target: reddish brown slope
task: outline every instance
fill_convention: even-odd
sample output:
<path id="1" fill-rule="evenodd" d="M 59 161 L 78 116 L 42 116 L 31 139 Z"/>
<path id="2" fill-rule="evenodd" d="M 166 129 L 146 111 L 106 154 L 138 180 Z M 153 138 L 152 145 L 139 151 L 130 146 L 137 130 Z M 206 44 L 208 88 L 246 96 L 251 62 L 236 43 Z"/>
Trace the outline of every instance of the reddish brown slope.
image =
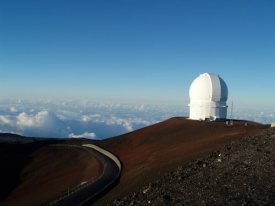
<path id="1" fill-rule="evenodd" d="M 8 197 L 1 202 L 0 203 L 2 205 L 43 205 L 48 202 L 48 200 L 54 199 L 63 193 L 67 191 L 67 188 L 72 188 L 84 181 L 91 180 L 91 178 L 96 178 L 101 172 L 101 166 L 99 163 L 91 154 L 84 150 L 69 147 L 48 145 L 46 142 L 40 144 L 39 148 L 30 149 L 33 147 L 27 144 L 16 145 L 16 150 L 11 149 L 5 152 L 8 158 L 11 156 L 19 162 L 23 162 L 19 159 L 21 159 L 25 162 L 22 168 L 21 168 L 11 164 L 19 164 L 16 162 L 8 162 L 9 158 L 1 161 L 6 161 L 6 166 L 10 165 L 13 169 L 17 168 L 17 173 L 18 177 L 14 176 L 14 173 L 10 178 L 8 172 L 5 177 L 9 179 L 18 178 L 20 182 L 15 187 Z M 23 159 L 29 159 L 27 162 Z M 9 157 L 7 152 L 10 152 Z"/>
<path id="2" fill-rule="evenodd" d="M 123 170 L 121 180 L 117 187 L 96 203 L 100 205 L 104 204 L 126 194 L 130 191 L 134 190 L 149 181 L 176 167 L 180 163 L 196 158 L 222 146 L 227 143 L 242 136 L 253 135 L 262 131 L 269 126 L 249 122 L 247 127 L 243 121 L 235 121 L 234 126 L 229 127 L 223 122 L 205 122 L 193 121 L 182 118 L 173 118 L 168 120 L 146 128 L 118 137 L 109 139 L 98 143 L 104 148 L 111 151 L 120 158 L 123 164 Z"/>

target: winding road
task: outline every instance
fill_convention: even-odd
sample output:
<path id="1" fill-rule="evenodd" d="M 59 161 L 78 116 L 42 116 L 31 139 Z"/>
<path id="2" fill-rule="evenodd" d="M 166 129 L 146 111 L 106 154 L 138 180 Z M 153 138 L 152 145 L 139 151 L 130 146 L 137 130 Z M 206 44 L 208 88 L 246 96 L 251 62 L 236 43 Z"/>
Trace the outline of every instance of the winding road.
<path id="1" fill-rule="evenodd" d="M 62 206 L 80 206 L 90 204 L 94 201 L 101 195 L 105 192 L 109 190 L 119 180 L 121 172 L 121 164 L 117 157 L 105 150 L 95 145 L 91 144 L 86 144 L 81 146 L 73 145 L 69 145 L 69 147 L 72 147 L 86 150 L 98 159 L 102 163 L 103 167 L 103 171 L 100 177 L 98 177 L 96 181 L 86 183 L 82 185 L 66 195 L 52 202 L 47 205 Z"/>

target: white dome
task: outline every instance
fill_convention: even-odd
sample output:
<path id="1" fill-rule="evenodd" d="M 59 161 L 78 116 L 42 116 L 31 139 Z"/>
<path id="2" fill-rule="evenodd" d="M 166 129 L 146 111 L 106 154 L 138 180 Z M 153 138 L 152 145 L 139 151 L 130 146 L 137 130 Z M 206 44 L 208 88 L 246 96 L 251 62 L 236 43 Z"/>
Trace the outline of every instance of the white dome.
<path id="1" fill-rule="evenodd" d="M 192 83 L 189 91 L 189 95 L 192 102 L 194 100 L 199 101 L 227 101 L 228 95 L 228 90 L 227 86 L 222 78 L 215 74 L 207 73 L 205 73 L 198 76 Z"/>
<path id="2" fill-rule="evenodd" d="M 227 114 L 227 107 L 226 103 L 228 96 L 228 89 L 226 84 L 222 78 L 215 74 L 205 73 L 200 75 L 193 81 L 190 87 L 189 93 L 190 99 L 190 119 L 204 119 L 208 118 L 213 119 L 225 119 Z"/>

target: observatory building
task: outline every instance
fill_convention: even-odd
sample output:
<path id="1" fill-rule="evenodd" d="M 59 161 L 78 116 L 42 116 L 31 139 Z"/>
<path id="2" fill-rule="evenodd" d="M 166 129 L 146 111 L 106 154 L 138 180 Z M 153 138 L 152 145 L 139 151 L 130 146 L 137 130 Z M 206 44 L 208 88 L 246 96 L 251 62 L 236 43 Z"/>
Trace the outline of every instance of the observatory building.
<path id="1" fill-rule="evenodd" d="M 227 115 L 227 106 L 226 102 L 228 97 L 228 89 L 226 84 L 223 79 L 216 74 L 209 73 L 205 73 L 198 76 L 192 83 L 190 87 L 189 93 L 190 99 L 190 105 L 189 103 L 190 111 L 189 118 L 195 120 L 206 120 L 208 119 L 212 121 L 222 119 L 226 119 Z"/>

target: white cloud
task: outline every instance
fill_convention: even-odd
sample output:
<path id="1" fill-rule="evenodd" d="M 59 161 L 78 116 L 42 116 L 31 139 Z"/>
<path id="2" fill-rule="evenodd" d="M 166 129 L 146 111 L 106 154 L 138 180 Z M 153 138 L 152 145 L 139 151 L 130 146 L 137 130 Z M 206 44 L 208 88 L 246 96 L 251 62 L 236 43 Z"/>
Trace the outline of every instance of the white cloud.
<path id="1" fill-rule="evenodd" d="M 88 133 L 90 132 L 85 132 L 82 134 L 77 135 L 73 133 L 69 134 L 69 136 L 67 137 L 72 138 L 85 138 L 92 139 L 96 139 L 96 134 L 94 132 Z"/>
<path id="2" fill-rule="evenodd" d="M 87 122 L 91 120 L 91 118 L 87 115 L 83 115 L 81 119 L 83 122 Z"/>
<path id="3" fill-rule="evenodd" d="M 17 112 L 17 110 L 13 105 L 11 108 L 10 106 L 10 111 L 14 113 L 15 112 Z"/>
<path id="4" fill-rule="evenodd" d="M 95 139 L 100 139 L 115 136 L 135 130 L 163 120 L 165 117 L 180 116 L 176 111 L 166 107 L 153 106 L 141 104 L 136 105 L 126 104 L 95 103 L 87 101 L 85 103 L 81 102 L 69 101 L 66 102 L 62 101 L 40 101 L 22 101 L 19 105 L 17 101 L 0 103 L 0 131 L 7 132 L 13 132 L 27 136 L 48 137 L 67 137 L 71 136 L 78 137 L 83 137 Z"/>
<path id="5" fill-rule="evenodd" d="M 68 132 L 71 132 L 64 122 L 60 119 L 53 113 L 48 111 L 39 111 L 39 112 L 32 114 L 28 114 L 25 112 L 18 114 L 14 119 L 13 125 L 17 126 L 13 129 L 18 131 L 18 133 L 21 133 L 27 136 L 49 137 L 62 137 L 67 136 Z"/>
<path id="6" fill-rule="evenodd" d="M 54 114 L 47 111 L 41 111 L 34 115 L 28 115 L 28 114 L 24 112 L 20 113 L 17 117 L 17 121 L 16 123 L 19 127 L 23 128 L 28 127 L 40 127 L 51 129 L 49 128 L 54 128 L 54 126 L 58 123 L 60 123 L 60 121 Z"/>
<path id="7" fill-rule="evenodd" d="M 119 125 L 123 127 L 124 127 L 127 132 L 130 132 L 134 130 L 133 125 L 131 120 L 127 119 L 120 118 L 118 117 L 113 116 L 105 120 L 105 122 L 106 124 L 111 126 L 112 125 Z"/>
<path id="8" fill-rule="evenodd" d="M 36 125 L 35 122 L 35 118 L 29 116 L 24 112 L 22 113 L 21 113 L 17 116 L 17 120 L 16 124 L 20 127 L 26 127 L 26 126 L 30 127 L 34 125 Z"/>
<path id="9" fill-rule="evenodd" d="M 0 124 L 11 124 L 12 120 L 8 117 L 3 115 L 0 115 Z"/>
<path id="10" fill-rule="evenodd" d="M 101 103 L 96 103 L 87 101 L 83 102 L 67 101 L 55 101 L 21 101 L 21 103 L 9 101 L 3 102 L 0 101 L 0 131 L 5 132 L 13 132 L 27 136 L 50 137 L 67 137 L 71 136 L 101 139 L 119 135 L 125 133 L 159 122 L 174 116 L 188 116 L 187 107 L 179 106 L 164 106 L 140 104 L 123 104 Z M 254 110 L 240 109 L 236 108 L 233 117 L 267 123 L 275 122 L 275 110 Z"/>
<path id="11" fill-rule="evenodd" d="M 128 121 L 126 121 L 124 120 L 122 125 L 123 125 L 128 132 L 130 132 L 134 130 L 133 127 L 132 123 Z"/>

